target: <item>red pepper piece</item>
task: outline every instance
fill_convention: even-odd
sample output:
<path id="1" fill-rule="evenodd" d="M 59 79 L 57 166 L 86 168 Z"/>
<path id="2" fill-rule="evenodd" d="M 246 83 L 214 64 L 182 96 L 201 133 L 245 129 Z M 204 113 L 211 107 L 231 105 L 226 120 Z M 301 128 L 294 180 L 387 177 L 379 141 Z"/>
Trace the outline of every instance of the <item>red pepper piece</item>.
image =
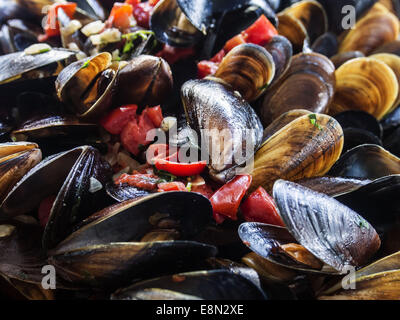
<path id="1" fill-rule="evenodd" d="M 199 174 L 203 171 L 207 164 L 207 162 L 206 161 L 202 161 L 191 163 L 185 163 L 173 162 L 168 160 L 162 159 L 156 159 L 155 161 L 155 165 L 158 170 L 161 170 L 166 171 L 176 176 L 184 177 L 191 176 Z"/>
<path id="2" fill-rule="evenodd" d="M 264 188 L 260 187 L 252 193 L 248 198 L 244 200 L 240 208 L 245 220 L 251 222 L 257 222 L 275 225 L 280 226 L 285 226 L 279 214 L 274 201 L 272 197 L 266 192 Z"/>
<path id="3" fill-rule="evenodd" d="M 214 193 L 210 200 L 213 206 L 214 218 L 218 223 L 217 219 L 221 220 L 216 214 L 224 216 L 229 218 L 233 220 L 237 220 L 237 213 L 241 202 L 243 198 L 251 184 L 253 178 L 249 175 L 239 175 L 224 185 L 218 190 Z"/>

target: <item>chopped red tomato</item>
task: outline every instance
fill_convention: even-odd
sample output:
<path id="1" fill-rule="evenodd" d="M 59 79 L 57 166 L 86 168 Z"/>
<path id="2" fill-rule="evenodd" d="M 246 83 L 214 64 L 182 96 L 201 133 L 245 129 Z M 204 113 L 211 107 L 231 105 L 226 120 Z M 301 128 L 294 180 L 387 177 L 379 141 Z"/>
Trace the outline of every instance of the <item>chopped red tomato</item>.
<path id="1" fill-rule="evenodd" d="M 227 217 L 233 220 L 237 220 L 237 213 L 241 202 L 243 198 L 251 184 L 253 178 L 249 175 L 239 175 L 224 185 L 218 190 L 216 191 L 210 199 L 213 207 L 214 218 L 217 222 L 222 219 L 217 215 L 221 215 Z"/>
<path id="2" fill-rule="evenodd" d="M 242 34 L 239 34 L 227 41 L 224 47 L 224 49 L 227 53 L 235 47 L 242 44 L 247 43 L 247 34 L 240 33 Z"/>
<path id="3" fill-rule="evenodd" d="M 201 194 L 209 199 L 210 199 L 214 192 L 212 188 L 208 185 L 205 183 L 206 184 L 198 185 L 192 185 L 191 190 L 193 192 L 195 192 Z"/>
<path id="4" fill-rule="evenodd" d="M 210 75 L 214 75 L 218 69 L 219 65 L 220 64 L 215 62 L 204 60 L 202 61 L 200 61 L 197 66 L 198 68 L 198 78 L 200 79 L 205 78 L 205 77 Z"/>
<path id="5" fill-rule="evenodd" d="M 285 226 L 279 214 L 272 197 L 268 195 L 264 188 L 260 187 L 255 191 L 242 203 L 241 207 L 241 211 L 243 214 L 245 220 L 251 222 L 258 222 L 275 225 L 281 226 Z"/>
<path id="6" fill-rule="evenodd" d="M 140 145 L 144 145 L 145 141 L 145 136 L 143 132 L 136 121 L 129 121 L 125 126 L 122 131 L 120 136 L 122 145 L 130 152 L 135 155 L 138 155 L 141 151 L 139 147 Z"/>
<path id="7" fill-rule="evenodd" d="M 152 6 L 154 7 L 155 6 L 159 3 L 157 2 L 160 2 L 160 0 L 149 0 L 148 3 Z"/>
<path id="8" fill-rule="evenodd" d="M 146 108 L 143 112 L 143 114 L 146 114 L 152 122 L 155 127 L 160 127 L 163 120 L 163 118 L 161 108 L 160 106 L 161 105 L 150 108 Z"/>
<path id="9" fill-rule="evenodd" d="M 159 192 L 174 191 L 188 191 L 186 188 L 185 184 L 182 182 L 174 181 L 176 182 L 171 182 L 159 183 L 158 186 L 158 190 Z"/>
<path id="10" fill-rule="evenodd" d="M 153 191 L 157 189 L 157 187 L 158 177 L 152 174 L 141 174 L 137 173 L 130 175 L 126 174 L 122 174 L 115 182 L 115 184 L 121 184 L 126 183 L 130 185 L 131 186 L 141 189 L 149 191 Z"/>
<path id="11" fill-rule="evenodd" d="M 196 53 L 194 48 L 181 48 L 173 47 L 167 44 L 166 44 L 161 51 L 156 54 L 156 56 L 163 58 L 165 60 L 171 65 L 175 63 L 180 60 L 193 56 Z"/>
<path id="12" fill-rule="evenodd" d="M 261 15 L 257 20 L 257 21 L 244 31 L 247 35 L 247 42 L 263 46 L 269 42 L 274 36 L 279 35 L 276 29 L 268 19 L 265 15 Z"/>
<path id="13" fill-rule="evenodd" d="M 72 19 L 73 16 L 76 10 L 77 5 L 74 1 L 61 4 L 55 4 L 51 5 L 47 14 L 46 23 L 45 28 L 44 26 L 45 35 L 39 35 L 39 41 L 46 41 L 48 37 L 51 37 L 60 35 L 60 32 L 58 20 L 58 9 L 61 8 L 66 13 L 68 17 Z"/>
<path id="14" fill-rule="evenodd" d="M 125 3 L 128 4 L 132 5 L 134 8 L 137 4 L 141 3 L 141 0 L 125 0 Z"/>
<path id="15" fill-rule="evenodd" d="M 133 15 L 139 26 L 144 28 L 149 29 L 150 25 L 150 18 L 153 8 L 153 6 L 148 2 L 144 2 L 136 5 L 133 10 Z"/>
<path id="16" fill-rule="evenodd" d="M 224 49 L 221 49 L 214 57 L 209 60 L 212 62 L 218 63 L 222 62 L 223 58 L 225 57 L 226 53 Z"/>
<path id="17" fill-rule="evenodd" d="M 136 105 L 128 105 L 120 107 L 114 110 L 109 114 L 100 120 L 100 124 L 109 132 L 116 135 L 121 133 L 125 125 L 130 121 L 136 119 L 136 114 L 138 106 Z"/>
<path id="18" fill-rule="evenodd" d="M 38 216 L 40 224 L 43 227 L 45 227 L 48 221 L 52 207 L 56 198 L 56 196 L 52 195 L 42 200 L 39 206 L 38 211 Z"/>
<path id="19" fill-rule="evenodd" d="M 110 13 L 110 15 L 106 22 L 106 26 L 109 27 L 115 26 L 114 27 L 122 29 L 126 29 L 130 27 L 131 25 L 133 14 L 133 6 L 127 3 L 125 3 L 115 2 L 113 7 Z"/>
<path id="20" fill-rule="evenodd" d="M 191 176 L 199 174 L 203 171 L 207 164 L 206 160 L 192 163 L 186 163 L 174 162 L 163 159 L 155 159 L 155 167 L 159 170 L 166 171 L 176 176 L 183 177 Z"/>

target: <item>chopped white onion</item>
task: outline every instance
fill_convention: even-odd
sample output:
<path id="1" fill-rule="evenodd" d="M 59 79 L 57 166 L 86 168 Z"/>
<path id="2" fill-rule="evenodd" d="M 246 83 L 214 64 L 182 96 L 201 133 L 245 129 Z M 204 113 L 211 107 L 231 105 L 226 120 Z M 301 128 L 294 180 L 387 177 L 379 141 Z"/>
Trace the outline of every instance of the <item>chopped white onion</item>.
<path id="1" fill-rule="evenodd" d="M 48 44 L 44 43 L 36 43 L 38 44 L 33 44 L 30 46 L 24 49 L 24 53 L 29 55 L 33 55 L 46 52 L 51 50 L 52 48 Z"/>
<path id="2" fill-rule="evenodd" d="M 8 237 L 9 236 L 13 233 L 16 228 L 16 227 L 12 225 L 4 224 L 5 225 L 0 225 L 0 238 Z"/>
<path id="3" fill-rule="evenodd" d="M 68 36 L 72 34 L 81 28 L 82 26 L 81 22 L 79 20 L 73 19 L 75 20 L 71 20 L 66 27 L 62 28 L 61 31 L 63 35 Z"/>
<path id="4" fill-rule="evenodd" d="M 117 42 L 121 40 L 121 33 L 118 29 L 114 28 L 110 28 L 99 34 L 93 35 L 92 34 L 89 38 L 91 41 L 93 45 L 97 45 L 109 43 Z"/>
<path id="5" fill-rule="evenodd" d="M 175 117 L 167 117 L 163 119 L 161 125 L 161 129 L 165 132 L 167 132 L 177 124 L 177 118 Z"/>
<path id="6" fill-rule="evenodd" d="M 81 31 L 84 35 L 88 37 L 92 35 L 98 34 L 104 29 L 105 25 L 101 20 L 96 20 L 98 21 L 94 21 L 84 26 L 81 30 Z"/>

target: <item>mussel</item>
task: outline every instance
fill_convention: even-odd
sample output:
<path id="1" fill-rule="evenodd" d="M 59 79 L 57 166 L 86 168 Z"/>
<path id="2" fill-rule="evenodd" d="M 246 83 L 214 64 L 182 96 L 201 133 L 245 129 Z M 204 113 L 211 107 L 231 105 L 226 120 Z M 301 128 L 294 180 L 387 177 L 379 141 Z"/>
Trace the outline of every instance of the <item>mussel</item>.
<path id="1" fill-rule="evenodd" d="M 342 151 L 343 143 L 343 132 L 338 122 L 329 116 L 311 114 L 302 116 L 294 120 L 285 126 L 264 142 L 255 155 L 254 163 L 254 167 L 251 173 L 253 177 L 253 181 L 250 190 L 254 191 L 261 185 L 268 191 L 272 190 L 273 185 L 276 180 L 282 178 L 293 181 L 309 177 L 324 176 L 338 159 Z"/>

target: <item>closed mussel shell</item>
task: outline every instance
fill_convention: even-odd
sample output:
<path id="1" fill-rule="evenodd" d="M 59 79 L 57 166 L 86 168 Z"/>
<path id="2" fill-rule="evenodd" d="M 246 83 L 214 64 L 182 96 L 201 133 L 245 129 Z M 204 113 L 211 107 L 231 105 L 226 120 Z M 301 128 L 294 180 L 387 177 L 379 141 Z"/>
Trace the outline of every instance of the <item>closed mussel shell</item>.
<path id="1" fill-rule="evenodd" d="M 352 110 L 361 110 L 369 113 L 379 120 L 383 118 L 392 108 L 398 96 L 399 87 L 396 75 L 390 67 L 385 63 L 376 59 L 370 58 L 359 58 L 348 61 L 335 71 L 336 81 L 336 92 L 333 100 L 329 107 L 329 112 L 334 115 L 343 111 Z"/>
<path id="2" fill-rule="evenodd" d="M 312 112 L 321 113 L 326 112 L 335 92 L 335 70 L 334 66 L 328 58 L 320 54 L 312 53 L 302 53 L 293 57 L 290 67 L 283 77 L 271 88 L 267 92 L 262 103 L 260 112 L 262 121 L 264 126 L 268 125 L 282 114 L 293 109 L 305 109 Z"/>
<path id="3" fill-rule="evenodd" d="M 343 145 L 343 132 L 338 122 L 332 118 L 326 115 L 318 115 L 312 114 L 303 116 L 294 120 L 277 132 L 264 143 L 255 154 L 254 167 L 252 171 L 253 182 L 250 189 L 254 190 L 261 186 L 270 192 L 275 181 L 280 178 L 293 181 L 305 178 L 323 176 L 330 169 L 340 156 Z"/>
<path id="4" fill-rule="evenodd" d="M 233 89 L 238 91 L 246 101 L 252 102 L 257 99 L 260 95 L 264 93 L 268 86 L 272 81 L 275 75 L 275 64 L 273 58 L 268 52 L 267 50 L 260 46 L 252 44 L 242 44 L 231 50 L 223 59 L 215 75 L 215 77 L 219 78 L 231 85 Z"/>
<path id="5" fill-rule="evenodd" d="M 330 58 L 330 59 L 335 66 L 336 70 L 337 69 L 346 62 L 353 59 L 358 58 L 365 57 L 365 56 L 362 52 L 358 51 L 346 51 L 348 52 L 344 52 L 336 54 Z"/>

